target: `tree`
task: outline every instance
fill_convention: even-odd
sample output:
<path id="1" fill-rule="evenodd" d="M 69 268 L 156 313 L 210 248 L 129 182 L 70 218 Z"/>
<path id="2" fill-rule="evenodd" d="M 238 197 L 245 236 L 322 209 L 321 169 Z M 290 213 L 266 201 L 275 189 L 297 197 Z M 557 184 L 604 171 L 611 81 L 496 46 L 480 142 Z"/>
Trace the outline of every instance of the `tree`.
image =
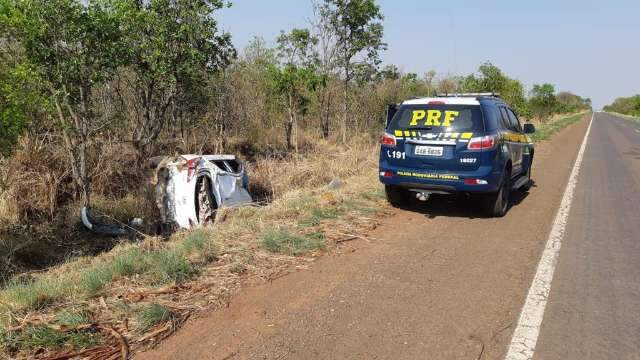
<path id="1" fill-rule="evenodd" d="M 498 93 L 513 107 L 516 112 L 522 116 L 529 116 L 529 111 L 526 100 L 522 83 L 516 79 L 512 79 L 507 76 L 496 66 L 489 62 L 485 62 L 479 66 L 477 74 L 471 74 L 464 78 L 462 85 L 463 91 L 470 92 L 494 92 Z"/>
<path id="2" fill-rule="evenodd" d="M 391 65 L 386 65 L 379 73 L 378 75 L 380 79 L 380 80 L 385 81 L 391 80 L 391 81 L 400 79 L 401 75 L 400 71 L 396 65 L 390 64 Z"/>
<path id="3" fill-rule="evenodd" d="M 10 59 L 9 53 L 3 49 L 0 53 L 0 155 L 6 156 L 11 154 L 19 136 L 34 123 L 33 119 L 42 117 L 49 107 L 46 96 L 44 96 L 45 90 L 42 86 L 39 72 L 33 66 L 24 59 Z"/>
<path id="4" fill-rule="evenodd" d="M 88 3 L 72 0 L 47 0 L 19 1 L 2 0 L 2 28 L 7 30 L 5 36 L 20 45 L 26 58 L 31 64 L 28 68 L 39 73 L 39 78 L 44 82 L 45 95 L 52 105 L 57 128 L 64 142 L 75 186 L 75 194 L 81 196 L 86 204 L 90 204 L 90 171 L 88 167 L 88 145 L 97 132 L 109 125 L 110 119 L 99 118 L 92 110 L 93 91 L 99 86 L 109 80 L 124 58 L 121 53 L 119 20 L 110 7 L 110 1 L 93 1 Z"/>
<path id="5" fill-rule="evenodd" d="M 278 48 L 278 56 L 283 63 L 281 67 L 273 66 L 271 70 L 276 94 L 283 98 L 288 115 L 285 125 L 285 132 L 287 148 L 294 148 L 298 152 L 297 133 L 297 118 L 300 111 L 304 109 L 308 102 L 307 91 L 314 90 L 320 80 L 315 71 L 318 60 L 313 51 L 318 40 L 312 36 L 308 29 L 294 29 L 289 33 L 281 33 L 277 40 Z"/>
<path id="6" fill-rule="evenodd" d="M 636 95 L 629 97 L 622 97 L 618 98 L 611 104 L 604 107 L 604 111 L 616 112 L 619 113 L 634 116 L 640 116 L 640 95 Z"/>
<path id="7" fill-rule="evenodd" d="M 318 39 L 315 52 L 318 54 L 318 72 L 319 76 L 318 89 L 318 101 L 321 133 L 324 138 L 328 138 L 330 131 L 330 116 L 334 93 L 330 87 L 330 81 L 336 67 L 337 46 L 336 37 L 329 18 L 324 15 L 324 6 L 314 0 L 313 5 L 314 19 L 312 22 L 312 26 L 314 37 Z"/>
<path id="8" fill-rule="evenodd" d="M 547 83 L 542 84 L 537 84 L 533 85 L 531 92 L 531 97 L 530 102 L 533 113 L 537 116 L 541 118 L 546 118 L 550 115 L 556 110 L 557 100 L 555 94 L 555 89 L 554 85 Z"/>
<path id="9" fill-rule="evenodd" d="M 140 1 L 134 0 L 117 0 L 123 20 L 124 43 L 128 49 L 127 62 L 134 76 L 128 80 L 129 87 L 134 89 L 134 101 L 130 106 L 133 117 L 132 141 L 142 154 L 146 153 L 150 145 L 154 142 L 170 120 L 178 122 L 181 129 L 186 116 L 190 115 L 189 104 L 204 94 L 198 92 L 206 87 L 208 76 L 227 66 L 235 55 L 235 50 L 232 45 L 230 35 L 226 33 L 219 34 L 213 13 L 224 6 L 223 0 L 195 0 L 191 1 L 159 0 Z"/>
<path id="10" fill-rule="evenodd" d="M 556 107 L 555 111 L 559 113 L 563 113 L 574 112 L 581 110 L 591 109 L 590 99 L 584 99 L 579 96 L 567 91 L 561 91 L 556 96 Z"/>
<path id="11" fill-rule="evenodd" d="M 328 25 L 335 36 L 337 65 L 342 71 L 343 91 L 342 124 L 342 141 L 346 142 L 349 105 L 349 89 L 350 83 L 354 76 L 354 67 L 368 65 L 376 66 L 380 63 L 379 52 L 386 49 L 386 44 L 382 41 L 383 33 L 383 16 L 379 7 L 374 0 L 325 0 L 320 10 L 321 16 L 328 19 Z"/>
<path id="12" fill-rule="evenodd" d="M 456 92 L 460 90 L 461 85 L 460 85 L 463 80 L 459 77 L 451 74 L 446 74 L 438 80 L 437 88 L 437 92 L 441 94 L 447 94 Z"/>
<path id="13" fill-rule="evenodd" d="M 434 70 L 428 70 L 424 75 L 424 80 L 427 91 L 426 96 L 433 96 L 435 92 L 435 85 L 434 83 L 436 75 L 436 71 Z"/>

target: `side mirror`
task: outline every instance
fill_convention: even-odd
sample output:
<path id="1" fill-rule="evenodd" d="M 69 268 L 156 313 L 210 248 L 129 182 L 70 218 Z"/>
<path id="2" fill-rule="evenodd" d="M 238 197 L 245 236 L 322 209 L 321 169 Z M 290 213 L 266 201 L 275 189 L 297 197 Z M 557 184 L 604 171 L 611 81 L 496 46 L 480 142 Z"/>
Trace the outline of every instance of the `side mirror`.
<path id="1" fill-rule="evenodd" d="M 397 104 L 388 104 L 387 107 L 386 112 L 386 116 L 385 129 L 388 127 L 391 121 L 396 113 L 398 109 L 398 108 Z"/>
<path id="2" fill-rule="evenodd" d="M 530 134 L 536 132 L 535 127 L 533 124 L 529 123 L 525 123 L 523 127 L 523 130 L 525 134 Z"/>

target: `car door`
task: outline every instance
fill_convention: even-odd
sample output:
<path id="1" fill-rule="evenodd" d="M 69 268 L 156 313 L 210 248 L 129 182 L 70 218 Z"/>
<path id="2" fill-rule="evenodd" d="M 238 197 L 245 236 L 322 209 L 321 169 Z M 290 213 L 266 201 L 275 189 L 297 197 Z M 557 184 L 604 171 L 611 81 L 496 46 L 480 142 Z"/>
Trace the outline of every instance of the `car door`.
<path id="1" fill-rule="evenodd" d="M 500 136 L 503 146 L 507 147 L 507 148 L 512 165 L 512 176 L 517 173 L 516 166 L 521 166 L 518 163 L 518 145 L 514 142 L 515 138 L 515 135 L 511 127 L 511 124 L 507 110 L 505 106 L 500 105 L 499 108 Z"/>
<path id="2" fill-rule="evenodd" d="M 519 175 L 523 170 L 523 154 L 526 143 L 525 137 L 521 126 L 517 117 L 512 109 L 507 108 L 505 109 L 509 119 L 510 128 L 512 135 L 511 137 L 512 139 L 514 150 L 513 171 L 513 175 Z"/>

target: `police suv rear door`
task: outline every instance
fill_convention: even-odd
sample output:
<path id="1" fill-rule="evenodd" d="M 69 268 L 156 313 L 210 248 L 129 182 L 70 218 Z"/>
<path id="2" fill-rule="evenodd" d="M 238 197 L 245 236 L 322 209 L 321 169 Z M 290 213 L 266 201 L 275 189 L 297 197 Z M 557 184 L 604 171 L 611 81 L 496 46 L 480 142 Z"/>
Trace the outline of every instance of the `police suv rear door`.
<path id="1" fill-rule="evenodd" d="M 512 165 L 512 177 L 518 175 L 522 170 L 522 161 L 523 147 L 521 130 L 518 127 L 518 122 L 513 111 L 505 106 L 499 106 L 501 118 L 501 126 L 502 124 L 501 136 L 502 142 L 508 147 Z"/>
<path id="2" fill-rule="evenodd" d="M 512 131 L 518 135 L 513 139 L 517 141 L 518 155 L 518 170 L 517 174 L 519 174 L 523 171 L 524 163 L 524 155 L 525 151 L 528 146 L 528 138 L 525 134 L 515 112 L 511 109 L 507 107 L 507 111 L 509 118 Z"/>

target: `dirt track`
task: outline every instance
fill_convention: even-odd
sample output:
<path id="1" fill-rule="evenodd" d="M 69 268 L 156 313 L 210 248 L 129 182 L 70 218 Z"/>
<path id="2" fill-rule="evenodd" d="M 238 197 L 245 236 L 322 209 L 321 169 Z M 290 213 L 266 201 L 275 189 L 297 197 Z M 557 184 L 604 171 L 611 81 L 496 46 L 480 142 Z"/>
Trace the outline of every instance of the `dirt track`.
<path id="1" fill-rule="evenodd" d="M 575 157 L 588 123 L 586 118 L 562 131 L 550 141 L 537 145 L 534 172 L 535 185 L 527 196 L 520 196 L 506 217 L 501 219 L 483 218 L 477 208 L 466 202 L 436 199 L 413 211 L 394 210 L 370 236 L 374 240 L 346 243 L 335 253 L 313 264 L 310 270 L 297 272 L 267 284 L 244 290 L 224 311 L 215 312 L 192 321 L 158 348 L 138 356 L 142 359 L 421 359 L 429 358 L 497 359 L 503 356 L 546 239 Z"/>

